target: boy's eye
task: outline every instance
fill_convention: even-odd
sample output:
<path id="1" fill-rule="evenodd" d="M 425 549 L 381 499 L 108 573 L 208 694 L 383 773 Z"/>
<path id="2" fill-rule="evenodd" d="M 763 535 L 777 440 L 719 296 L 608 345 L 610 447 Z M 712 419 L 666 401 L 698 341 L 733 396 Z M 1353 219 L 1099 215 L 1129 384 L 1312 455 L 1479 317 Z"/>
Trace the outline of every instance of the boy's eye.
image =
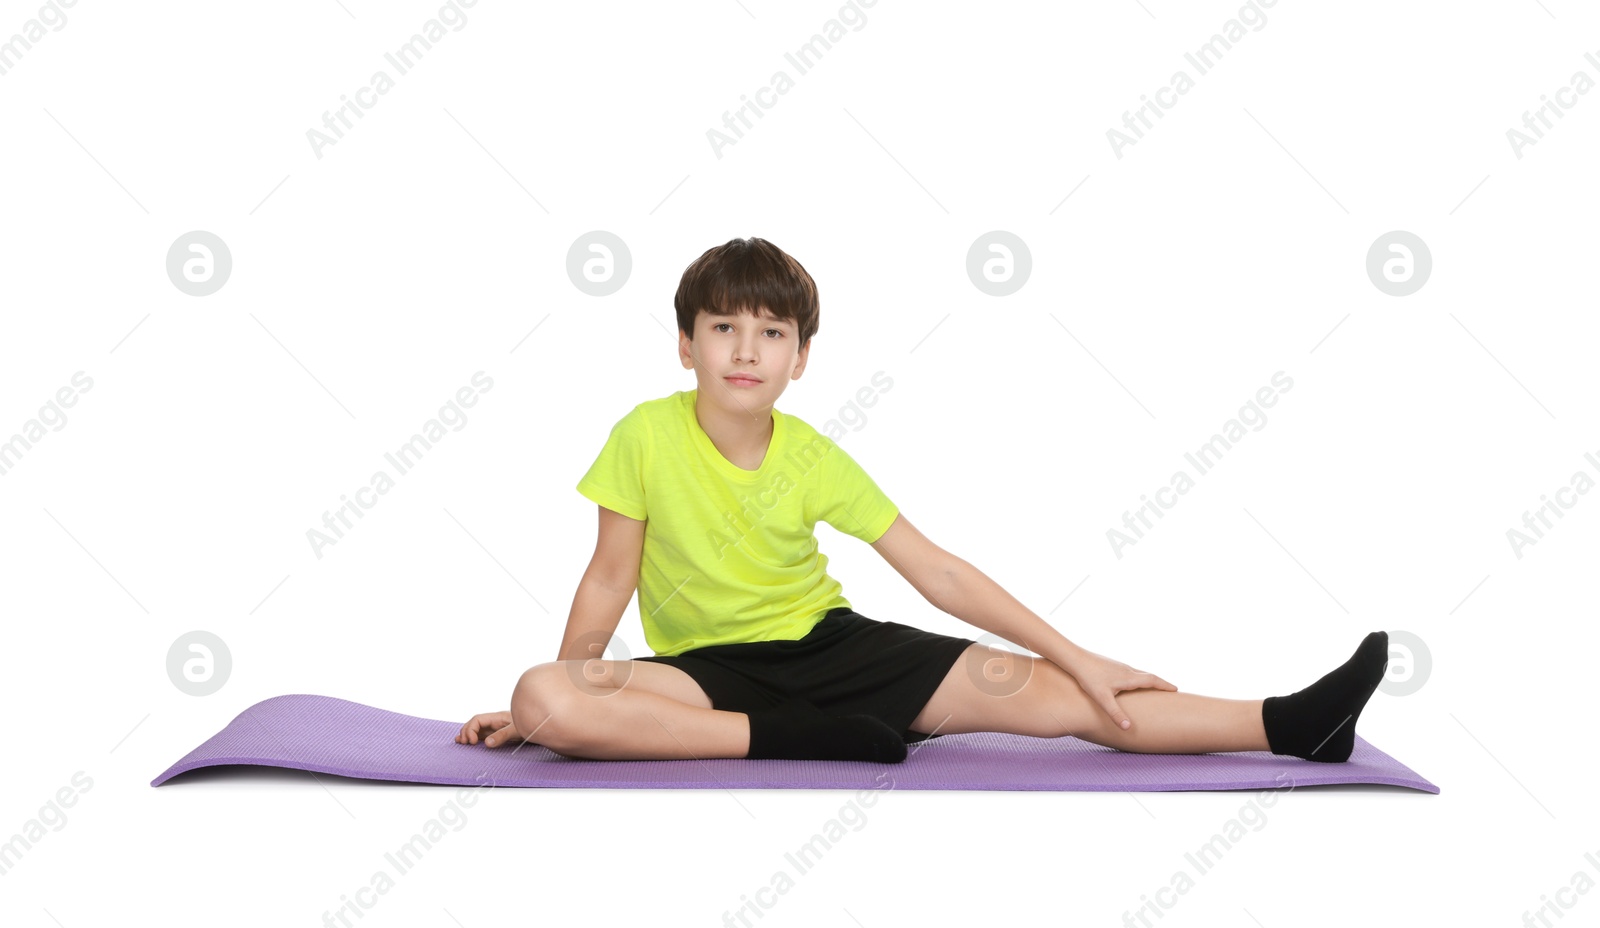
<path id="1" fill-rule="evenodd" d="M 764 332 L 774 332 L 778 333 L 779 337 L 783 337 L 783 331 L 769 326 Z M 731 325 L 727 323 L 716 323 L 713 327 L 713 331 L 720 331 L 720 327 Z"/>

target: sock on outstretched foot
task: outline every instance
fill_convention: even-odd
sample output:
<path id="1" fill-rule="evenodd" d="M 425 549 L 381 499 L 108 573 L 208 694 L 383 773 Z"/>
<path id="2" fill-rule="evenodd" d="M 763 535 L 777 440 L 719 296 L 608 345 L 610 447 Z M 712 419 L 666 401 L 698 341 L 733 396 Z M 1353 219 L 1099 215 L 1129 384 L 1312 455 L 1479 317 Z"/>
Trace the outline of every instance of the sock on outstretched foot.
<path id="1" fill-rule="evenodd" d="M 1350 659 L 1308 687 L 1286 696 L 1269 697 L 1262 702 L 1262 718 L 1272 753 L 1291 755 L 1314 761 L 1335 763 L 1347 761 L 1353 749 L 1355 724 L 1367 701 L 1382 680 L 1388 661 L 1388 634 L 1381 630 L 1367 635 Z"/>
<path id="2" fill-rule="evenodd" d="M 862 714 L 830 716 L 812 703 L 800 697 L 791 697 L 776 706 L 748 714 L 750 729 L 749 759 L 856 760 L 898 764 L 906 759 L 907 749 L 902 737 L 885 723 L 873 716 Z"/>

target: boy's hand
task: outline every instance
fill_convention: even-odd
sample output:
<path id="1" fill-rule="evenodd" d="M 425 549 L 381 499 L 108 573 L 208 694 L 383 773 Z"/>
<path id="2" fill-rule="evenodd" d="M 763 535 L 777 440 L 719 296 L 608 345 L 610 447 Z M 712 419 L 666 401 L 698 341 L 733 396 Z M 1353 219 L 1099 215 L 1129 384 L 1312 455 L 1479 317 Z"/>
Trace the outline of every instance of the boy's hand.
<path id="1" fill-rule="evenodd" d="M 464 724 L 454 740 L 462 744 L 476 744 L 482 732 L 485 736 L 483 740 L 487 747 L 497 747 L 507 743 L 525 740 L 524 736 L 517 731 L 509 711 L 480 713 Z"/>
<path id="2" fill-rule="evenodd" d="M 1176 686 L 1153 674 L 1135 669 L 1123 663 L 1082 649 L 1065 669 L 1073 676 L 1085 693 L 1110 716 L 1120 730 L 1131 727 L 1131 719 L 1124 713 L 1114 697 L 1117 692 L 1142 688 L 1150 688 L 1177 691 Z"/>

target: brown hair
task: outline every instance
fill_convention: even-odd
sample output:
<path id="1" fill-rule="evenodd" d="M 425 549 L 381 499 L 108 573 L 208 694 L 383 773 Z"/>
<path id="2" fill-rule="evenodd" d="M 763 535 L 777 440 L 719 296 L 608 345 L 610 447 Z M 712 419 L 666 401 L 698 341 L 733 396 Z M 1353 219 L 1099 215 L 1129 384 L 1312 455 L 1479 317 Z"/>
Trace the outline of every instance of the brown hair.
<path id="1" fill-rule="evenodd" d="M 696 315 L 702 311 L 754 314 L 759 307 L 766 307 L 775 316 L 793 323 L 798 330 L 799 348 L 804 348 L 819 326 L 819 303 L 816 284 L 799 262 L 768 241 L 753 237 L 733 240 L 707 250 L 684 270 L 674 301 L 678 326 L 692 340 Z"/>

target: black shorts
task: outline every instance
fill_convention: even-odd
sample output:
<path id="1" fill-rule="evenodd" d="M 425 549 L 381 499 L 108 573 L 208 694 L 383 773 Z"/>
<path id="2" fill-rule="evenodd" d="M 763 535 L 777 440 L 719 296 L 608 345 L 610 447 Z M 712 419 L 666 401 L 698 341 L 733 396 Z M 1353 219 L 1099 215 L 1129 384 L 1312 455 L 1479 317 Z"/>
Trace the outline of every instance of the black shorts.
<path id="1" fill-rule="evenodd" d="M 908 729 L 972 640 L 939 634 L 907 625 L 870 619 L 845 606 L 830 610 L 803 638 L 706 646 L 674 655 L 656 655 L 634 658 L 677 666 L 698 683 L 718 710 L 753 712 L 773 706 L 791 696 L 803 697 L 831 715 L 865 713 L 886 722 L 909 744 L 926 740 L 928 736 Z"/>

